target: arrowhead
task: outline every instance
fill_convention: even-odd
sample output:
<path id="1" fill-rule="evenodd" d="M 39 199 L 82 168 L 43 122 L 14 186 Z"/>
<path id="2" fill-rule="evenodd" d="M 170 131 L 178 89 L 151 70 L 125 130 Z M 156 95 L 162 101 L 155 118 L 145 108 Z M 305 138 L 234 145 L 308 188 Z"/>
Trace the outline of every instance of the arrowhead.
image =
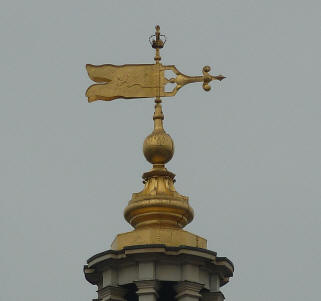
<path id="1" fill-rule="evenodd" d="M 226 78 L 226 77 L 222 75 L 217 75 L 219 76 L 215 76 L 216 79 L 220 81 L 221 81 Z"/>

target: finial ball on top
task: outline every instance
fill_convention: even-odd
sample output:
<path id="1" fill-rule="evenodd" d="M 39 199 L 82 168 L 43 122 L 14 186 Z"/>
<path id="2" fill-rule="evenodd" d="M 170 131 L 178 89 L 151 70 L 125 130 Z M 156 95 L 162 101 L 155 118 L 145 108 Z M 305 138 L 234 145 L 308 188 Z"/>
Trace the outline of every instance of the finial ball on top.
<path id="1" fill-rule="evenodd" d="M 146 159 L 152 164 L 165 164 L 171 160 L 174 154 L 174 143 L 171 137 L 163 130 L 154 130 L 150 135 L 146 137 L 143 147 L 143 152 Z"/>

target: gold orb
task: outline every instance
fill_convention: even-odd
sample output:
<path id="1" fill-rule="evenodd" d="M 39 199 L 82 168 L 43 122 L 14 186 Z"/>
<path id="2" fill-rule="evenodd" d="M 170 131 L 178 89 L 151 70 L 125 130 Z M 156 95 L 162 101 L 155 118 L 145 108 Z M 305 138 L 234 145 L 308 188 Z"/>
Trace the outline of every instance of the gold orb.
<path id="1" fill-rule="evenodd" d="M 206 91 L 210 91 L 211 90 L 211 86 L 207 84 L 203 84 L 203 89 Z"/>
<path id="2" fill-rule="evenodd" d="M 210 72 L 211 69 L 210 66 L 204 66 L 203 69 L 204 72 Z"/>
<path id="3" fill-rule="evenodd" d="M 147 161 L 153 164 L 165 164 L 170 161 L 173 156 L 174 152 L 174 143 L 171 137 L 163 130 L 154 130 L 150 135 L 146 137 L 143 147 L 143 152 Z"/>

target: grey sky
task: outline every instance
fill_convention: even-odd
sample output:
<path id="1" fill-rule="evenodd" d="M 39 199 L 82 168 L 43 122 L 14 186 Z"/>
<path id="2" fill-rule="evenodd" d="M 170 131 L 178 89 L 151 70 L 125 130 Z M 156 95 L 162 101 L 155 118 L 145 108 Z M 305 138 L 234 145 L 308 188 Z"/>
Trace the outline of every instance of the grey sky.
<path id="1" fill-rule="evenodd" d="M 97 64 L 152 63 L 154 54 L 147 41 L 157 23 L 169 39 L 162 53 L 163 64 L 175 64 L 181 72 L 190 75 L 199 75 L 204 65 L 211 65 L 213 74 L 221 73 L 228 77 L 221 83 L 214 83 L 212 91 L 206 94 L 199 84 L 190 85 L 181 90 L 176 97 L 164 101 L 165 127 L 174 140 L 177 151 L 167 168 L 177 174 L 176 189 L 188 197 L 197 217 L 186 229 L 208 239 L 208 248 L 232 260 L 235 265 L 235 275 L 223 290 L 227 300 L 293 300 L 319 300 L 321 257 L 320 229 L 321 123 L 320 113 L 321 43 L 321 1 L 274 0 L 148 1 L 42 1 L 2 1 L 0 12 L 1 55 L 0 158 L 1 207 L 0 212 L 0 300 L 12 301 L 21 300 L 45 301 L 70 300 L 90 300 L 95 297 L 95 288 L 85 281 L 82 271 L 83 264 L 93 254 L 108 249 L 115 234 L 131 230 L 121 214 L 133 192 L 141 190 L 141 174 L 151 168 L 142 155 L 142 142 L 152 129 L 153 100 L 120 100 L 88 104 L 84 94 L 90 82 L 85 71 L 85 63 Z"/>

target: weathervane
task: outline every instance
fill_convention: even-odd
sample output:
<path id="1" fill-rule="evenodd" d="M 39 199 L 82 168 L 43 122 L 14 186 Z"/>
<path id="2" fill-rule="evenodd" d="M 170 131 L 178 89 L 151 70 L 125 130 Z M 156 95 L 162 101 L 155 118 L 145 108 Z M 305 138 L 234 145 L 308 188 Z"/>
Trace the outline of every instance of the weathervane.
<path id="1" fill-rule="evenodd" d="M 155 64 L 146 64 L 124 65 L 118 66 L 109 64 L 97 66 L 91 65 L 86 66 L 90 78 L 97 83 L 88 88 L 86 94 L 89 102 L 100 100 L 108 101 L 119 98 L 146 98 L 155 97 L 154 126 L 153 132 L 144 139 L 143 152 L 146 159 L 153 165 L 151 170 L 142 175 L 144 186 L 142 191 L 132 194 L 132 198 L 124 210 L 124 217 L 136 230 L 117 235 L 112 245 L 112 249 L 120 250 L 127 246 L 159 244 L 165 244 L 169 246 L 187 246 L 201 248 L 206 248 L 206 239 L 182 229 L 194 218 L 194 212 L 188 201 L 188 197 L 178 193 L 174 187 L 175 179 L 175 174 L 165 168 L 165 164 L 171 160 L 174 154 L 174 144 L 173 140 L 163 127 L 164 115 L 162 111 L 161 97 L 167 97 L 174 96 L 180 88 L 187 84 L 195 82 L 202 82 L 204 91 L 210 91 L 209 83 L 213 80 L 222 80 L 224 75 L 213 76 L 209 74 L 210 68 L 206 65 L 203 69 L 203 76 L 197 76 L 193 77 L 184 75 L 173 65 L 165 66 L 161 64 L 160 50 L 166 42 L 165 36 L 160 34 L 160 28 L 156 25 L 156 34 L 150 37 L 151 46 L 156 50 Z M 165 70 L 172 70 L 177 77 L 169 79 L 165 78 Z M 176 83 L 176 87 L 170 92 L 164 91 L 167 83 Z"/>
<path id="2" fill-rule="evenodd" d="M 219 75 L 215 76 L 208 74 L 211 69 L 208 65 L 203 68 L 203 76 L 188 76 L 183 74 L 173 65 L 161 65 L 160 49 L 163 48 L 166 41 L 166 37 L 160 34 L 160 28 L 157 24 L 155 34 L 149 38 L 152 47 L 156 50 L 156 54 L 154 58 L 156 64 L 136 64 L 114 65 L 110 64 L 96 65 L 87 64 L 86 67 L 89 77 L 98 84 L 91 85 L 86 92 L 89 102 L 100 100 L 108 101 L 120 98 L 128 99 L 137 98 L 151 98 L 156 97 L 155 102 L 160 103 L 160 97 L 170 97 L 175 95 L 184 85 L 195 82 L 203 82 L 203 89 L 208 92 L 212 87 L 208 84 L 213 80 L 218 80 L 220 81 L 226 77 Z M 165 76 L 165 70 L 172 70 L 177 77 L 168 79 Z M 176 84 L 175 88 L 169 92 L 164 91 L 167 83 Z M 155 38 L 154 41 L 150 39 Z"/>
<path id="3" fill-rule="evenodd" d="M 187 76 L 178 71 L 174 65 L 165 66 L 161 64 L 160 49 L 164 47 L 166 40 L 165 36 L 160 34 L 160 28 L 156 25 L 156 33 L 150 37 L 151 46 L 156 50 L 155 64 L 142 64 L 117 66 L 108 64 L 99 66 L 87 65 L 87 70 L 90 78 L 98 83 L 89 87 L 86 92 L 89 102 L 100 100 L 108 101 L 119 98 L 155 98 L 154 129 L 144 140 L 143 151 L 146 159 L 152 164 L 152 168 L 142 175 L 144 186 L 141 191 L 134 193 L 124 209 L 124 218 L 134 229 L 128 232 L 117 234 L 111 245 L 111 249 L 92 256 L 84 267 L 85 276 L 88 281 L 98 286 L 98 300 L 116 300 L 120 301 L 133 300 L 141 301 L 172 300 L 182 301 L 187 300 L 195 301 L 202 300 L 224 301 L 224 297 L 219 288 L 227 283 L 233 275 L 234 268 L 232 262 L 224 257 L 218 257 L 217 253 L 207 249 L 207 239 L 183 229 L 194 219 L 194 211 L 187 196 L 180 194 L 175 187 L 175 174 L 165 168 L 165 164 L 172 159 L 174 152 L 174 143 L 170 135 L 166 133 L 163 127 L 162 97 L 174 96 L 180 88 L 187 84 L 195 82 L 202 82 L 204 91 L 210 91 L 209 83 L 213 80 L 223 80 L 223 75 L 213 76 L 209 74 L 210 66 L 203 67 L 203 76 Z M 177 77 L 169 79 L 165 78 L 165 70 L 172 70 Z M 164 91 L 167 83 L 177 84 L 171 92 Z M 108 209 L 112 205 L 109 200 L 103 207 Z M 113 180 L 119 181 L 123 191 L 123 182 L 121 178 Z M 188 144 L 196 143 L 191 136 Z"/>

